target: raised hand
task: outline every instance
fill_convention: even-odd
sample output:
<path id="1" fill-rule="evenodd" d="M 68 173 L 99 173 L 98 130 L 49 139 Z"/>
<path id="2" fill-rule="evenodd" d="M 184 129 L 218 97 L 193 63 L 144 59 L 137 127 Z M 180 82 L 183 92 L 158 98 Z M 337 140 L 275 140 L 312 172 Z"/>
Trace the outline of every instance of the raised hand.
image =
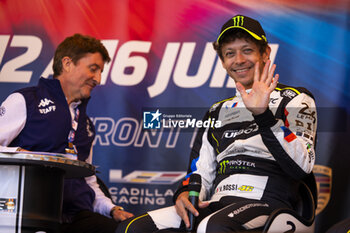
<path id="1" fill-rule="evenodd" d="M 276 88 L 278 81 L 279 76 L 277 73 L 274 78 L 275 67 L 277 65 L 273 64 L 270 70 L 269 67 L 271 62 L 269 59 L 264 66 L 262 74 L 260 74 L 259 63 L 258 61 L 255 65 L 254 77 L 254 81 L 251 92 L 247 93 L 245 87 L 241 83 L 237 82 L 236 85 L 237 90 L 240 92 L 243 101 L 247 109 L 253 113 L 253 115 L 258 115 L 262 113 L 267 109 L 270 98 L 271 92 Z"/>

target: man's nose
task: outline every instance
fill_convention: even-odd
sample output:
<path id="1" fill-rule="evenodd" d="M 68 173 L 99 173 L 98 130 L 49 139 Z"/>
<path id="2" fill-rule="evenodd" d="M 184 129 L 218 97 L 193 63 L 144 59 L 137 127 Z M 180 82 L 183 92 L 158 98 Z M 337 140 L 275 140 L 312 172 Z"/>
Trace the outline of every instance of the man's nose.
<path id="1" fill-rule="evenodd" d="M 96 73 L 93 79 L 95 81 L 96 85 L 100 85 L 101 81 L 102 72 L 100 71 L 96 72 Z"/>
<path id="2" fill-rule="evenodd" d="M 245 56 L 240 52 L 237 52 L 235 61 L 237 64 L 241 64 L 245 62 L 246 60 Z"/>

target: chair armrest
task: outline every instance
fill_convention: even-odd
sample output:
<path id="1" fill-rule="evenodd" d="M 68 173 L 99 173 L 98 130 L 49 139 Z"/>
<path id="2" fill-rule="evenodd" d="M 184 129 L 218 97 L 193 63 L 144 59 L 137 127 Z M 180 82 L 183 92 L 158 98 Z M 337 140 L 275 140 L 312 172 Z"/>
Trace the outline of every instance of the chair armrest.
<path id="1" fill-rule="evenodd" d="M 273 211 L 271 215 L 269 217 L 266 223 L 264 228 L 263 233 L 282 232 L 306 232 L 308 233 L 313 232 L 314 224 L 314 216 L 310 219 L 305 219 L 297 214 L 296 212 L 290 209 L 278 209 L 274 211 Z"/>

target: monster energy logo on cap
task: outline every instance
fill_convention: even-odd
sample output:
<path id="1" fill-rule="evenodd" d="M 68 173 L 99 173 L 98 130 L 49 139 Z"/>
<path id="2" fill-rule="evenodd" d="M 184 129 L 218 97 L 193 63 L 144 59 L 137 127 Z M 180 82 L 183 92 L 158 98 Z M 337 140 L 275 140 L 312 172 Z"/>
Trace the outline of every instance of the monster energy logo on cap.
<path id="1" fill-rule="evenodd" d="M 232 18 L 234 22 L 234 26 L 238 27 L 238 26 L 242 27 L 243 26 L 244 16 L 236 16 Z"/>
<path id="2" fill-rule="evenodd" d="M 228 31 L 232 29 L 240 29 L 244 30 L 250 34 L 254 39 L 259 40 L 263 40 L 267 42 L 266 36 L 264 31 L 259 22 L 249 17 L 240 15 L 237 15 L 230 19 L 222 26 L 220 34 L 217 40 L 218 44 L 223 37 L 224 34 Z"/>

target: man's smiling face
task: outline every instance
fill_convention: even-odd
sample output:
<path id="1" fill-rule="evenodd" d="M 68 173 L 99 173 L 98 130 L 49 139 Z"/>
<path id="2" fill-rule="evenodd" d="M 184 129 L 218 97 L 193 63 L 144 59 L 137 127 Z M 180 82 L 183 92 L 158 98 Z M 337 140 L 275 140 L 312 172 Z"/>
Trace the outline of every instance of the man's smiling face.
<path id="1" fill-rule="evenodd" d="M 223 56 L 222 64 L 231 78 L 233 78 L 235 82 L 240 82 L 246 89 L 250 89 L 252 87 L 254 80 L 254 66 L 256 62 L 259 62 L 261 71 L 265 63 L 269 57 L 269 48 L 265 53 L 261 54 L 257 45 L 252 41 L 248 39 L 240 38 L 235 39 L 235 40 L 225 44 L 222 47 L 222 58 Z"/>

